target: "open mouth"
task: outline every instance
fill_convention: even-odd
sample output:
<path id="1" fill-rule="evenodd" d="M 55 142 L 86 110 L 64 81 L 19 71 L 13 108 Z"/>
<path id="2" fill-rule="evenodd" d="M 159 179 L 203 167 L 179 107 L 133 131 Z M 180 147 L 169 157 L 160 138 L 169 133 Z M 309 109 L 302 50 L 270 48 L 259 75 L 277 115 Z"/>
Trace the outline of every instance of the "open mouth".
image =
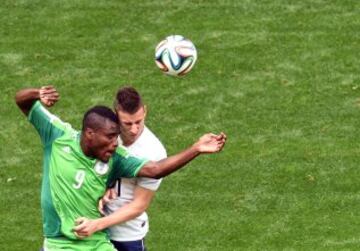
<path id="1" fill-rule="evenodd" d="M 111 149 L 106 152 L 109 152 L 112 156 L 113 152 L 114 154 L 116 150 L 117 148 L 118 147 L 113 147 L 115 148 L 111 148 Z"/>
<path id="2" fill-rule="evenodd" d="M 110 157 L 111 157 L 114 152 L 115 151 L 106 151 L 105 154 L 105 156 L 109 158 Z"/>
<path id="3" fill-rule="evenodd" d="M 113 154 L 115 151 L 116 150 L 107 150 L 109 151 L 105 151 L 103 156 L 105 160 L 106 158 L 107 160 L 110 159 L 110 158 Z"/>

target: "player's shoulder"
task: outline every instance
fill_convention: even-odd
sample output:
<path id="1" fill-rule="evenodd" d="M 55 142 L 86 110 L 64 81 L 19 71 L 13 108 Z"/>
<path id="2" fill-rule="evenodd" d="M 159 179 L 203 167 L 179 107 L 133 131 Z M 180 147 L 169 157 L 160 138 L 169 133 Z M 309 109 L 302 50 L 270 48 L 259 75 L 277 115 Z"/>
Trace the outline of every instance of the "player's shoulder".
<path id="1" fill-rule="evenodd" d="M 151 143 L 155 145 L 160 145 L 158 146 L 164 147 L 162 143 L 158 137 L 147 127 L 145 125 L 144 130 L 141 136 L 143 136 L 140 139 L 147 143 Z"/>
<path id="2" fill-rule="evenodd" d="M 149 128 L 145 126 L 142 134 L 139 138 L 136 143 L 137 144 L 143 148 L 144 148 L 152 152 L 160 152 L 158 151 L 166 152 L 165 148 L 161 141 L 160 140 Z"/>
<path id="3" fill-rule="evenodd" d="M 115 156 L 119 156 L 127 158 L 130 155 L 128 149 L 122 145 L 118 145 L 115 151 Z"/>

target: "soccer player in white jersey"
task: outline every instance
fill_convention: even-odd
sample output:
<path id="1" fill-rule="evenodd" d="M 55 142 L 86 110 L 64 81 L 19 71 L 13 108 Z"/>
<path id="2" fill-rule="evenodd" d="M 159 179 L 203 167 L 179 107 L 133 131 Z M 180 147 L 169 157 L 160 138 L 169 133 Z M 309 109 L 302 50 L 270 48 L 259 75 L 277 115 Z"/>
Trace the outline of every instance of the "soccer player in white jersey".
<path id="1" fill-rule="evenodd" d="M 123 178 L 118 181 L 115 187 L 116 197 L 106 205 L 106 213 L 110 214 L 125 206 L 128 208 L 128 212 L 135 217 L 135 218 L 121 224 L 113 226 L 108 230 L 110 238 L 117 250 L 122 251 L 136 251 L 145 250 L 144 239 L 149 229 L 149 225 L 148 216 L 145 211 L 149 206 L 153 197 L 161 182 L 162 179 L 142 178 Z M 158 138 L 145 126 L 146 108 L 139 93 L 133 87 L 123 87 L 117 92 L 114 107 L 119 119 L 120 129 L 120 141 L 132 155 L 150 160 L 157 161 L 167 157 L 166 150 Z"/>

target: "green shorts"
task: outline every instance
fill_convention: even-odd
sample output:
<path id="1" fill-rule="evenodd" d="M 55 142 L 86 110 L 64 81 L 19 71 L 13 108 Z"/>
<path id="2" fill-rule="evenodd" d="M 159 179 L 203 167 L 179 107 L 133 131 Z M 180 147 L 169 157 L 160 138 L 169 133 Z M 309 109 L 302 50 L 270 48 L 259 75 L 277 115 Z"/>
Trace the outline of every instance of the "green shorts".
<path id="1" fill-rule="evenodd" d="M 117 251 L 109 240 L 73 240 L 65 238 L 46 238 L 44 241 L 44 251 Z"/>

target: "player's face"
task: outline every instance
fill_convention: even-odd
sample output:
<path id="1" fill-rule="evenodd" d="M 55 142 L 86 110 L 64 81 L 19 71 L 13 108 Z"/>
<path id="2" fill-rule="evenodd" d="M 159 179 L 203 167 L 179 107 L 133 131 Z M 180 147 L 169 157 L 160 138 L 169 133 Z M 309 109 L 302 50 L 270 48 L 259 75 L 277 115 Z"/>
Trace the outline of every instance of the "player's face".
<path id="1" fill-rule="evenodd" d="M 140 108 L 139 109 L 139 110 L 133 114 L 130 114 L 125 112 L 121 110 L 118 110 L 117 113 L 119 119 L 120 125 L 120 136 L 125 146 L 126 145 L 131 145 L 141 134 L 144 128 L 144 123 L 146 115 L 146 107 L 144 106 Z"/>
<path id="2" fill-rule="evenodd" d="M 95 131 L 93 131 L 91 143 L 91 148 L 94 156 L 104 162 L 107 162 L 115 151 L 118 145 L 117 138 L 119 134 L 119 129 L 118 124 L 115 123 L 109 120 L 105 120 L 104 126 Z"/>

